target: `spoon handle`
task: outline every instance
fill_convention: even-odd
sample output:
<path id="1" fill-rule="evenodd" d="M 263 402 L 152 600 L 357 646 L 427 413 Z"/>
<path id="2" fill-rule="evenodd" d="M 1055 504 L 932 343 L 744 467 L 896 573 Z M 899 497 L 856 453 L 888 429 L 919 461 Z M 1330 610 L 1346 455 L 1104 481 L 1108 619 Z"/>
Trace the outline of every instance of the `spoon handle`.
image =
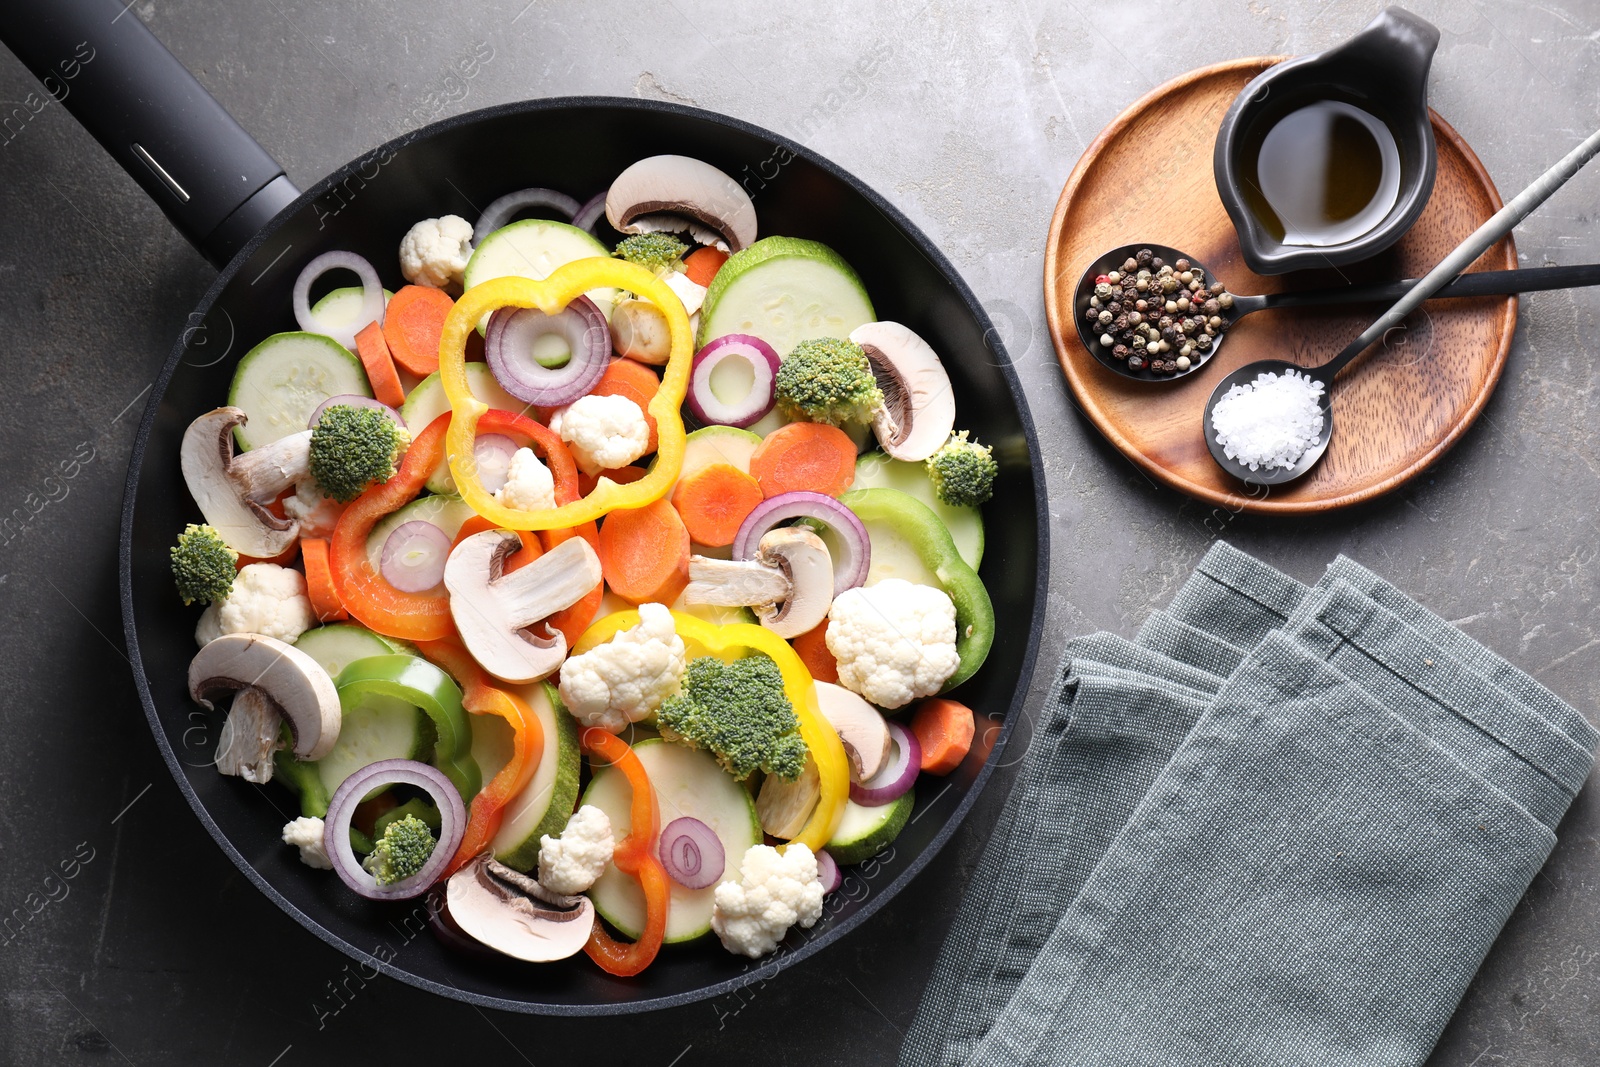
<path id="1" fill-rule="evenodd" d="M 1600 285 L 1600 263 L 1506 270 L 1482 271 L 1461 274 L 1434 293 L 1432 299 L 1463 298 L 1585 287 Z M 1263 302 L 1253 310 L 1331 306 L 1371 302 L 1391 302 L 1399 300 L 1419 283 L 1413 278 L 1399 281 L 1335 289 L 1267 294 L 1260 298 Z"/>
<path id="2" fill-rule="evenodd" d="M 1444 286 L 1511 230 L 1573 176 L 1600 151 L 1600 131 L 1596 131 L 1498 211 L 1436 266 L 1335 358 L 1316 370 L 1315 377 L 1329 384 L 1340 370 Z"/>

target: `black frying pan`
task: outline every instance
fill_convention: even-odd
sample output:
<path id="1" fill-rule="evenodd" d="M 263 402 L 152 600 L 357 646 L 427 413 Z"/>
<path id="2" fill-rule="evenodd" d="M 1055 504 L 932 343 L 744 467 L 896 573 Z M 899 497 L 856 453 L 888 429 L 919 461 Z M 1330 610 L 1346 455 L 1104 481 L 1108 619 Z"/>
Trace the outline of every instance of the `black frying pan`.
<path id="1" fill-rule="evenodd" d="M 1043 472 L 1018 381 L 986 315 L 951 266 L 915 226 L 855 178 L 791 141 L 739 121 L 678 105 L 616 98 L 558 98 L 503 105 L 439 122 L 370 151 L 303 193 L 118 0 L 50 0 L 10 6 L 0 17 L 0 37 L 126 168 L 221 273 L 199 304 L 161 371 L 135 441 L 123 507 L 120 571 L 124 626 L 135 678 L 154 736 L 179 787 L 209 832 L 248 879 L 316 936 L 365 965 L 430 991 L 483 1006 L 531 1013 L 585 1015 L 644 1011 L 712 997 L 767 978 L 839 939 L 907 885 L 949 839 L 995 768 L 1028 689 L 1043 618 L 1047 527 Z M 813 238 L 833 246 L 860 272 L 881 317 L 907 323 L 943 354 L 959 398 L 959 424 L 995 446 L 1002 474 L 986 513 L 988 541 L 981 572 L 994 601 L 999 630 L 989 662 L 957 694 L 991 721 L 963 768 L 920 793 L 911 823 L 882 858 L 854 870 L 812 931 L 795 931 L 780 952 L 756 965 L 711 943 L 667 948 L 643 976 L 625 981 L 605 975 L 583 956 L 555 966 L 484 962 L 449 952 L 423 928 L 420 906 L 362 901 L 331 876 L 307 870 L 279 839 L 280 825 L 297 811 L 277 786 L 257 787 L 217 773 L 210 762 L 218 719 L 200 712 L 184 693 L 197 611 L 179 606 L 166 555 L 177 530 L 198 516 L 180 477 L 178 443 L 189 420 L 223 402 L 236 360 L 260 337 L 294 327 L 289 293 L 301 266 L 320 251 L 348 248 L 370 259 L 390 288 L 398 287 L 397 244 L 412 222 L 451 211 L 473 220 L 481 207 L 507 191 L 542 184 L 586 200 L 633 160 L 665 151 L 703 158 L 744 182 L 758 209 L 761 232 Z"/>

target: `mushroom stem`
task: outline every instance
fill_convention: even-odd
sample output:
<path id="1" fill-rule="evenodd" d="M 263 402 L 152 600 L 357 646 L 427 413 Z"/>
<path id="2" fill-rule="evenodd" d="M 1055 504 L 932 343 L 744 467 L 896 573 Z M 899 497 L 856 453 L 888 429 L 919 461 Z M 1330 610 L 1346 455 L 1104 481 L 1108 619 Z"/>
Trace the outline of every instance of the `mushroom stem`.
<path id="1" fill-rule="evenodd" d="M 831 605 L 834 581 L 832 560 L 825 543 L 814 533 L 800 526 L 772 529 L 760 539 L 754 561 L 726 561 L 691 555 L 689 567 L 690 582 L 684 593 L 685 603 L 752 607 L 763 625 L 785 639 L 803 634 L 821 623 Z"/>
<path id="2" fill-rule="evenodd" d="M 249 499 L 263 503 L 271 503 L 286 489 L 309 474 L 309 453 L 312 431 L 308 429 L 232 457 L 230 468 L 233 477 Z"/>
<path id="3" fill-rule="evenodd" d="M 264 784 L 272 779 L 274 767 L 274 753 L 281 746 L 282 720 L 269 699 L 259 690 L 247 688 L 239 691 L 233 701 L 219 735 L 214 761 L 220 774 L 242 777 L 251 783 Z"/>

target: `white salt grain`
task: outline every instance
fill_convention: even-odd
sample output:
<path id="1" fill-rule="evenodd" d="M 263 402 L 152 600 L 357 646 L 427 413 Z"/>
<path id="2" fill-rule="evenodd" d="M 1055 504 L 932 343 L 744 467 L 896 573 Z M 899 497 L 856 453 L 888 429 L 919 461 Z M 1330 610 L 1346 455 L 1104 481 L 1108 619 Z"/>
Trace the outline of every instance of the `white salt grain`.
<path id="1" fill-rule="evenodd" d="M 1253 470 L 1293 467 L 1310 447 L 1317 443 L 1325 425 L 1319 401 L 1324 391 L 1323 384 L 1293 370 L 1282 374 L 1263 372 L 1251 383 L 1233 386 L 1217 403 L 1211 415 L 1217 443 L 1223 446 L 1225 455 Z"/>

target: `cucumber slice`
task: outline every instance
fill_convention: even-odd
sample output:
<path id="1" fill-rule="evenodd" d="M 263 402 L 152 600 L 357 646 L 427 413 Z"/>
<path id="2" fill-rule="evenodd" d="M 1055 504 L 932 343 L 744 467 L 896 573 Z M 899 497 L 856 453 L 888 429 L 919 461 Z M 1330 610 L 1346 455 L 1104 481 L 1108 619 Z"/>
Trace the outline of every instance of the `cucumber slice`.
<path id="1" fill-rule="evenodd" d="M 514 734 L 510 724 L 496 714 L 470 714 L 468 718 L 471 755 L 479 768 L 482 781 L 486 784 L 509 763 L 514 752 Z"/>
<path id="2" fill-rule="evenodd" d="M 853 329 L 877 319 L 860 277 L 834 250 L 818 242 L 781 236 L 764 238 L 730 257 L 716 274 L 703 302 L 697 345 L 702 346 L 714 338 L 734 333 L 752 334 L 770 343 L 782 358 L 800 341 L 820 337 L 846 337 Z"/>
<path id="3" fill-rule="evenodd" d="M 378 761 L 395 758 L 426 760 L 431 753 L 435 739 L 434 727 L 424 712 L 400 699 L 376 694 L 369 694 L 350 704 L 341 696 L 342 718 L 339 736 L 334 748 L 316 764 L 320 778 L 330 796 L 351 773 Z"/>
<path id="4" fill-rule="evenodd" d="M 470 506 L 458 496 L 448 495 L 424 496 L 400 508 L 376 524 L 367 540 L 367 554 L 374 568 L 381 568 L 382 549 L 387 539 L 400 525 L 410 521 L 427 521 L 440 528 L 453 539 L 460 528 L 475 513 Z"/>
<path id="5" fill-rule="evenodd" d="M 311 306 L 313 318 L 319 323 L 334 327 L 361 327 L 366 324 L 357 322 L 362 306 L 364 291 L 360 285 L 333 289 Z M 384 293 L 385 305 L 393 297 L 393 293 L 385 288 Z"/>
<path id="6" fill-rule="evenodd" d="M 888 804 L 875 807 L 866 807 L 848 800 L 841 821 L 826 849 L 838 864 L 845 865 L 859 863 L 877 854 L 894 840 L 908 822 L 915 803 L 914 788 Z"/>
<path id="7" fill-rule="evenodd" d="M 403 650 L 397 643 L 355 624 L 335 623 L 314 628 L 304 633 L 294 642 L 297 648 L 314 659 L 335 679 L 351 661 L 371 656 L 392 654 Z"/>
<path id="8" fill-rule="evenodd" d="M 739 880 L 741 861 L 749 848 L 763 840 L 755 806 L 745 788 L 724 772 L 712 756 L 686 746 L 651 738 L 633 746 L 655 790 L 663 826 L 680 817 L 693 817 L 708 825 L 724 845 L 726 866 L 720 881 Z M 645 900 L 636 880 L 609 865 L 588 893 L 599 914 L 629 938 L 637 938 L 644 928 Z M 691 891 L 671 880 L 665 940 L 670 943 L 687 941 L 709 933 L 716 886 Z M 622 773 L 607 765 L 596 772 L 581 801 L 606 811 L 618 840 L 629 831 L 631 791 Z"/>
<path id="9" fill-rule="evenodd" d="M 560 703 L 553 687 L 540 683 L 524 687 L 514 687 L 512 691 L 523 698 L 541 722 L 544 740 L 540 763 L 528 785 L 506 805 L 504 818 L 491 846 L 496 858 L 519 871 L 528 872 L 536 870 L 542 835 L 559 835 L 573 810 L 577 798 L 581 762 L 576 722 Z"/>
<path id="10" fill-rule="evenodd" d="M 231 383 L 227 404 L 241 409 L 248 417 L 248 423 L 235 428 L 236 441 L 244 451 L 307 429 L 310 416 L 319 404 L 335 395 L 353 394 L 371 398 L 372 392 L 364 369 L 357 356 L 326 335 L 304 332 L 274 333 L 242 357 Z"/>
<path id="11" fill-rule="evenodd" d="M 689 433 L 686 438 L 680 478 L 711 465 L 719 463 L 731 464 L 748 475 L 750 458 L 761 442 L 760 436 L 748 430 L 724 426 L 710 426 Z"/>
<path id="12" fill-rule="evenodd" d="M 564 223 L 540 219 L 526 219 L 503 227 L 486 236 L 478 245 L 464 270 L 464 288 L 469 289 L 487 280 L 509 276 L 543 279 L 562 265 L 579 259 L 610 256 L 610 250 L 586 231 Z M 616 300 L 616 289 L 607 288 L 587 292 L 608 318 Z"/>
<path id="13" fill-rule="evenodd" d="M 944 524 L 964 561 L 975 570 L 980 566 L 985 543 L 985 533 L 981 512 L 977 508 L 951 506 L 938 499 L 923 464 L 896 460 L 880 452 L 870 452 L 858 460 L 852 489 L 871 488 L 888 488 L 907 493 L 927 505 Z"/>
<path id="14" fill-rule="evenodd" d="M 434 372 L 417 384 L 407 396 L 399 412 L 409 431 L 414 435 L 418 434 L 440 415 L 451 409 L 438 372 Z M 525 414 L 530 406 L 512 396 L 501 388 L 486 364 L 469 361 L 464 367 L 472 395 L 493 409 Z M 456 487 L 447 462 L 442 458 L 424 485 L 429 492 L 437 494 L 456 494 Z"/>

